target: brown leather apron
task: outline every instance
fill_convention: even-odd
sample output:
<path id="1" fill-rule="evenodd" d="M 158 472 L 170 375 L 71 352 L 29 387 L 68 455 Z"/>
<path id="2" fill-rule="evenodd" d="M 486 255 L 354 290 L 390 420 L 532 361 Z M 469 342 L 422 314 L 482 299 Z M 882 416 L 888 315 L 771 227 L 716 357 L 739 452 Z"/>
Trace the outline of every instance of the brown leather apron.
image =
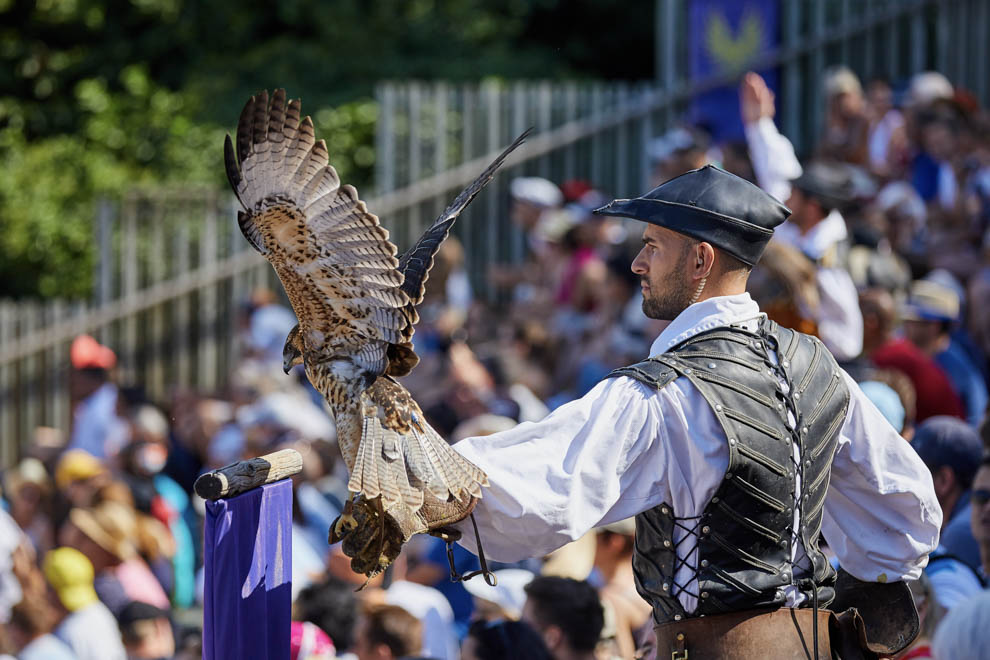
<path id="1" fill-rule="evenodd" d="M 781 608 L 774 610 L 754 610 L 673 621 L 655 627 L 657 642 L 657 660 L 713 660 L 814 659 L 814 613 L 812 609 Z M 819 609 L 818 613 L 818 658 L 828 660 L 832 658 L 829 630 L 830 610 Z"/>

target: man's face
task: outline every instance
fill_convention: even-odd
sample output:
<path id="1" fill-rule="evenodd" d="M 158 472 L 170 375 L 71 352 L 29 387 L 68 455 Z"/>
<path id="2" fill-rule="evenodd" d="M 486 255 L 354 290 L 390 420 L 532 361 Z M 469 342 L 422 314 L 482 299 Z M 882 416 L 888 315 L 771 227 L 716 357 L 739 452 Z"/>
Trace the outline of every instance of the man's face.
<path id="1" fill-rule="evenodd" d="M 941 333 L 941 324 L 939 321 L 921 320 L 906 320 L 903 325 L 906 338 L 913 344 L 924 352 L 929 353 L 935 350 L 937 342 Z"/>
<path id="2" fill-rule="evenodd" d="M 696 286 L 690 276 L 691 260 L 693 243 L 688 238 L 669 230 L 648 224 L 643 234 L 643 247 L 632 263 L 632 271 L 640 277 L 643 296 L 643 311 L 647 317 L 659 320 L 672 320 L 690 305 Z"/>
<path id="3" fill-rule="evenodd" d="M 974 538 L 980 543 L 990 543 L 990 466 L 984 465 L 977 472 L 972 487 L 971 527 Z"/>

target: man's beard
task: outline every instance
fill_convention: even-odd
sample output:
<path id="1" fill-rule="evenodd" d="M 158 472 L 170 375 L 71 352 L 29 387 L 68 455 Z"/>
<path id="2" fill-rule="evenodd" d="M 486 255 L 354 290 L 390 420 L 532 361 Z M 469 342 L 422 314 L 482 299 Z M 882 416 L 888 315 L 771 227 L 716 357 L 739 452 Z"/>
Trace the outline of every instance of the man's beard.
<path id="1" fill-rule="evenodd" d="M 666 291 L 658 292 L 643 278 L 643 282 L 650 287 L 644 294 L 642 308 L 645 315 L 649 318 L 659 320 L 673 320 L 691 304 L 694 291 L 690 291 L 690 284 L 683 275 L 688 258 L 688 250 L 684 250 L 680 256 L 667 281 L 669 285 Z M 670 281 L 676 278 L 680 278 L 682 282 L 674 283 Z"/>

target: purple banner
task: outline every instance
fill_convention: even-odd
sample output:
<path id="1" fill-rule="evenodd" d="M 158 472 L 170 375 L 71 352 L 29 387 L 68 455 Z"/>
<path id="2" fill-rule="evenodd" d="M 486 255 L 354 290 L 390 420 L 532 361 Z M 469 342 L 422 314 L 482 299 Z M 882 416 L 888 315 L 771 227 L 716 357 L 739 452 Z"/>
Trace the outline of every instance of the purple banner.
<path id="1" fill-rule="evenodd" d="M 271 660 L 290 660 L 292 487 L 290 480 L 286 479 L 228 499 L 207 502 L 204 539 L 205 572 L 203 660 L 219 660 L 229 658 L 267 658 Z"/>

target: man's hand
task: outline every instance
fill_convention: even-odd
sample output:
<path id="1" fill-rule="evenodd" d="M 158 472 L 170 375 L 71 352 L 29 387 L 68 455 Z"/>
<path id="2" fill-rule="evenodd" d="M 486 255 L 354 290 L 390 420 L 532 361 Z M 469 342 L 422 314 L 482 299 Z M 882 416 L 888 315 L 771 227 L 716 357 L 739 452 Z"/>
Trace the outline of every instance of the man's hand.
<path id="1" fill-rule="evenodd" d="M 741 114 L 744 124 L 756 123 L 763 117 L 773 118 L 775 114 L 775 101 L 773 92 L 768 88 L 763 78 L 754 72 L 748 72 L 744 76 L 740 85 L 740 102 Z"/>
<path id="2" fill-rule="evenodd" d="M 402 547 L 415 533 L 426 533 L 450 542 L 458 540 L 461 534 L 449 526 L 465 518 L 473 511 L 476 501 L 473 497 L 464 503 L 453 500 L 442 502 L 424 492 L 425 498 L 423 506 L 415 512 L 402 503 L 395 504 L 385 511 L 380 509 L 380 499 L 368 500 L 362 497 L 354 500 L 351 512 L 357 522 L 357 527 L 352 530 L 343 528 L 340 534 L 335 532 L 336 521 L 331 526 L 328 540 L 331 545 L 343 540 L 342 549 L 344 554 L 351 558 L 351 569 L 357 573 L 366 575 L 370 579 L 382 572 L 398 557 Z"/>

